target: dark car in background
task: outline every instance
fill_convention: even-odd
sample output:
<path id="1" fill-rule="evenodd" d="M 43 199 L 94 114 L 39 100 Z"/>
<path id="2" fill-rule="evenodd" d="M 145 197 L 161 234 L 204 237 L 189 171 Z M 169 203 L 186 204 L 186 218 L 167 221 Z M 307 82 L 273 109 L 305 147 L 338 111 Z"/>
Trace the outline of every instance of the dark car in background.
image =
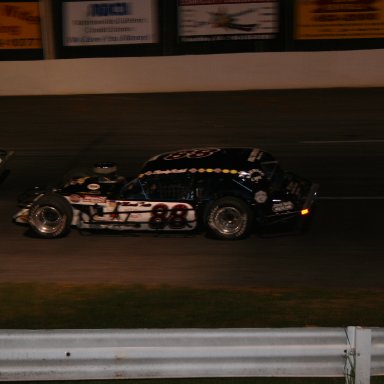
<path id="1" fill-rule="evenodd" d="M 308 216 L 319 186 L 293 173 L 283 170 L 276 159 L 271 154 L 256 148 L 224 148 L 209 147 L 181 150 L 159 154 L 146 162 L 135 178 L 118 177 L 116 165 L 112 163 L 96 163 L 92 174 L 73 177 L 61 186 L 46 188 L 36 187 L 22 195 L 19 200 L 20 210 L 14 217 L 15 222 L 29 225 L 38 236 L 46 238 L 54 238 L 66 235 L 72 226 L 83 229 L 101 229 L 145 231 L 190 231 L 200 228 L 216 238 L 230 240 L 245 238 L 256 226 L 266 226 L 280 222 L 296 222 L 299 218 Z"/>
<path id="2" fill-rule="evenodd" d="M 7 163 L 13 155 L 15 153 L 12 151 L 1 149 L 0 149 L 0 184 L 3 182 L 9 172 L 6 166 Z"/>

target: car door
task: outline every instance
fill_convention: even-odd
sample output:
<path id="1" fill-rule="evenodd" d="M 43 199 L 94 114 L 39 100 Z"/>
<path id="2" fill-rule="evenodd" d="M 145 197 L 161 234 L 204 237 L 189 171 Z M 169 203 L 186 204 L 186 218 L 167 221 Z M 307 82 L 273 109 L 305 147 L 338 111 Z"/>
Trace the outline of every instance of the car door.
<path id="1" fill-rule="evenodd" d="M 98 206 L 99 212 L 93 216 L 93 220 L 106 225 L 111 228 L 128 229 L 153 230 L 167 230 L 171 231 L 184 230 L 193 230 L 196 226 L 196 215 L 195 210 L 191 202 L 191 195 L 187 187 L 181 183 L 181 179 L 169 177 L 160 177 L 160 175 L 153 175 L 153 177 L 146 177 L 134 179 L 123 187 L 117 199 L 108 200 L 103 204 Z"/>

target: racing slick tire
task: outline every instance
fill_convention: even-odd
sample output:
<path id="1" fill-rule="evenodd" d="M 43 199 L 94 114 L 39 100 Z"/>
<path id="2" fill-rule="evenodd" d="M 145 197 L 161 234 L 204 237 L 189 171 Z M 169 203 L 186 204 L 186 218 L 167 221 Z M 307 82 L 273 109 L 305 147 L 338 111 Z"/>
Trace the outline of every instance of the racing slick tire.
<path id="1" fill-rule="evenodd" d="M 51 239 L 65 236 L 69 232 L 73 216 L 73 211 L 71 205 L 63 196 L 53 193 L 42 196 L 36 201 L 31 208 L 29 214 L 29 223 L 32 229 L 39 237 Z"/>
<path id="2" fill-rule="evenodd" d="M 248 235 L 249 235 L 253 222 L 253 213 L 251 209 L 243 200 L 233 197 L 223 197 L 211 203 L 207 208 L 205 216 L 205 223 L 209 234 L 216 238 L 227 240 L 235 240 L 242 239 Z"/>

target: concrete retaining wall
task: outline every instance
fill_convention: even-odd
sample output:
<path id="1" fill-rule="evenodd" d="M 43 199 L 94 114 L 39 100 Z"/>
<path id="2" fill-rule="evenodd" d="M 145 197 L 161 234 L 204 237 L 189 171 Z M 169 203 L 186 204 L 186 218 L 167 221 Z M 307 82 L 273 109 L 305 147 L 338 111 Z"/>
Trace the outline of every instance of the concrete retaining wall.
<path id="1" fill-rule="evenodd" d="M 384 50 L 371 50 L 316 52 L 292 52 L 256 53 L 147 57 L 76 59 L 31 61 L 0 62 L 0 95 L 48 95 L 71 94 L 181 92 L 206 91 L 223 91 L 257 89 L 331 88 L 336 87 L 384 87 L 384 72 L 382 68 L 384 61 Z"/>

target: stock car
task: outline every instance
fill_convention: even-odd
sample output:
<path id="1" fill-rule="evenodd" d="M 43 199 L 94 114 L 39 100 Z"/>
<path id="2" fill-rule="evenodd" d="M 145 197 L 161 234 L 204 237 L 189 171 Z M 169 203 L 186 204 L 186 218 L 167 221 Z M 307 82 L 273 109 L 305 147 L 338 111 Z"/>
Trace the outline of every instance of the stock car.
<path id="1" fill-rule="evenodd" d="M 137 176 L 129 179 L 118 175 L 116 163 L 99 163 L 94 165 L 92 173 L 71 178 L 61 186 L 46 188 L 36 187 L 23 194 L 19 200 L 20 209 L 13 218 L 18 223 L 27 224 L 39 237 L 48 238 L 62 237 L 68 233 L 71 227 L 83 229 L 101 229 L 147 231 L 190 231 L 200 228 L 210 235 L 220 239 L 233 240 L 244 238 L 252 232 L 256 225 L 268 225 L 278 222 L 284 222 L 309 215 L 318 190 L 318 185 L 293 173 L 284 171 L 272 155 L 257 148 L 225 148 L 208 147 L 175 151 L 159 154 L 146 161 Z"/>
<path id="2" fill-rule="evenodd" d="M 7 172 L 8 171 L 4 168 L 6 164 L 13 155 L 14 153 L 13 151 L 9 151 L 2 149 L 0 149 L 0 184 L 6 176 Z"/>

